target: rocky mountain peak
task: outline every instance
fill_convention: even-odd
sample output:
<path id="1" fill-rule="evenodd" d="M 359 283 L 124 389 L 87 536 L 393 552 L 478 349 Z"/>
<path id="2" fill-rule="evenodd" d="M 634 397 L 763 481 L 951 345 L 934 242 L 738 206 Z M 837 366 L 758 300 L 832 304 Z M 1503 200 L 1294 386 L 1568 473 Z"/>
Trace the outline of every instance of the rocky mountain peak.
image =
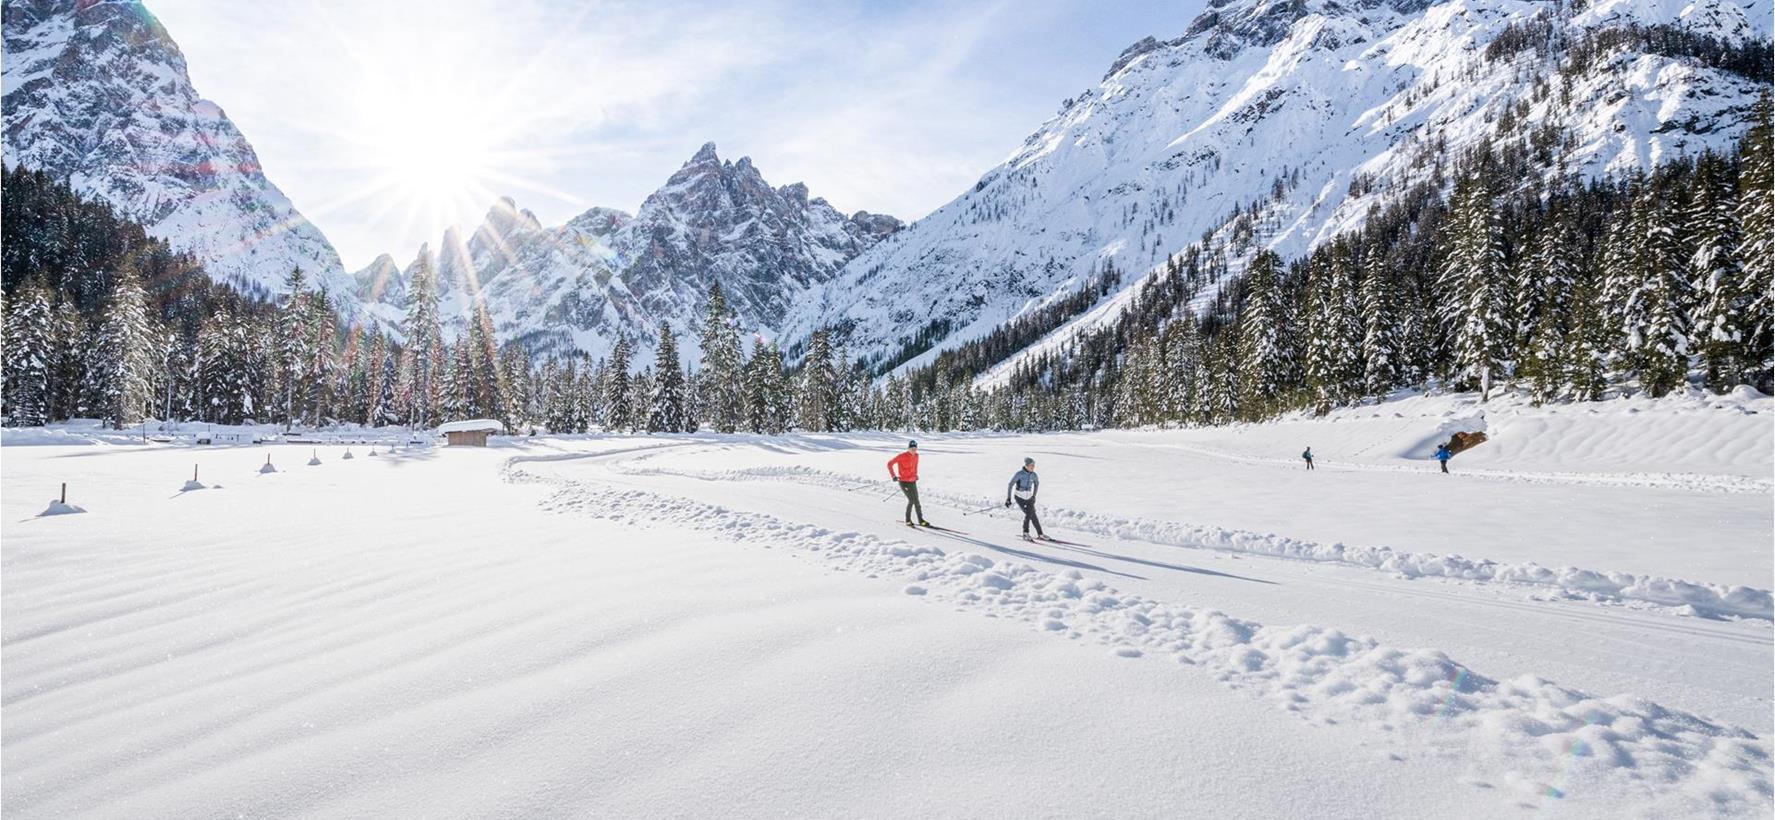
<path id="1" fill-rule="evenodd" d="M 326 287 L 347 315 L 356 316 L 355 283 L 345 272 L 334 248 L 267 178 L 251 145 L 216 104 L 200 97 L 189 79 L 183 55 L 160 22 L 137 1 L 73 2 L 66 0 L 9 0 L 4 7 L 4 163 L 31 167 L 71 181 L 80 193 L 103 200 L 175 248 L 194 254 L 213 278 L 262 292 L 278 293 L 292 267 L 301 267 L 317 287 Z"/>

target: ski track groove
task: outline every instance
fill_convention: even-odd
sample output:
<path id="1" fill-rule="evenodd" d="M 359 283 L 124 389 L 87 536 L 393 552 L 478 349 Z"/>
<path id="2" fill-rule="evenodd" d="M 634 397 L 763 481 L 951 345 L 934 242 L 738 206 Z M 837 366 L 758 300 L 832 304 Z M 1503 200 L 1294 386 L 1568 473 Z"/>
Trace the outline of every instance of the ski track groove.
<path id="1" fill-rule="evenodd" d="M 1771 803 L 1769 739 L 1631 696 L 1597 698 L 1527 674 L 1504 682 L 1483 677 L 1435 650 L 1399 650 L 1370 639 L 1316 626 L 1273 628 L 1211 610 L 1174 605 L 1125 594 L 1076 570 L 1053 574 L 1025 564 L 801 523 L 639 489 L 622 489 L 620 478 L 583 480 L 529 470 L 523 457 L 508 460 L 503 469 L 507 482 L 541 484 L 552 490 L 540 506 L 557 513 L 586 515 L 644 528 L 668 526 L 740 541 L 812 551 L 835 570 L 904 580 L 904 593 L 953 604 L 960 610 L 1025 622 L 1033 629 L 1094 641 L 1120 657 L 1162 656 L 1198 668 L 1234 689 L 1247 690 L 1314 724 L 1353 720 L 1405 728 L 1401 741 L 1461 758 L 1476 768 L 1501 769 L 1506 781 L 1531 783 L 1545 795 L 1572 795 L 1572 783 L 1641 791 L 1646 806 L 1670 806 L 1679 812 L 1765 813 Z M 613 453 L 583 457 L 614 473 L 643 471 L 606 461 Z"/>
<path id="2" fill-rule="evenodd" d="M 1113 538 L 1170 546 L 1355 567 L 1413 577 L 1436 577 L 1478 584 L 1492 583 L 1557 590 L 1571 597 L 1600 603 L 1649 605 L 1684 616 L 1749 618 L 1767 622 L 1775 619 L 1775 592 L 1741 585 L 1725 586 L 1656 576 L 1568 567 L 1551 568 L 1532 563 L 1503 563 L 1451 554 L 1405 552 L 1388 547 L 1356 547 L 1190 523 L 1134 518 L 1118 518 L 1047 505 L 1042 513 L 1047 524 Z M 846 490 L 857 481 L 846 475 L 802 467 L 774 467 L 719 471 L 680 470 L 655 467 L 636 468 L 618 464 L 611 469 L 634 475 L 664 475 L 714 481 L 742 478 L 762 478 Z M 939 491 L 922 491 L 924 498 L 963 508 L 979 500 Z"/>

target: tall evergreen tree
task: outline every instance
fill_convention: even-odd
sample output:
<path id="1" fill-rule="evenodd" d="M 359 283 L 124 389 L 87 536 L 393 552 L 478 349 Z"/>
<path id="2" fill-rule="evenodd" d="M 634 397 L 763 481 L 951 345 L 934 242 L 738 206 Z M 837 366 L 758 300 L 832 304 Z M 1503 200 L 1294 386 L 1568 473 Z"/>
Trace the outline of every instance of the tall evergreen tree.
<path id="1" fill-rule="evenodd" d="M 802 365 L 797 419 L 800 429 L 821 432 L 833 430 L 838 397 L 838 387 L 833 365 L 828 331 L 822 328 L 813 332 Z"/>
<path id="2" fill-rule="evenodd" d="M 1390 271 L 1385 267 L 1381 253 L 1370 253 L 1360 291 L 1362 328 L 1362 383 L 1364 391 L 1371 395 L 1384 395 L 1400 383 L 1401 373 L 1400 307 Z"/>
<path id="3" fill-rule="evenodd" d="M 150 380 L 155 364 L 153 356 L 156 334 L 147 314 L 145 294 L 134 271 L 126 269 L 115 276 L 113 290 L 89 354 L 86 375 L 89 381 L 90 410 L 118 430 L 145 417 L 151 393 Z"/>
<path id="4" fill-rule="evenodd" d="M 1741 232 L 1738 255 L 1744 274 L 1743 291 L 1749 299 L 1743 323 L 1747 333 L 1745 347 L 1746 365 L 1755 386 L 1766 393 L 1775 391 L 1775 292 L 1775 191 L 1775 160 L 1772 156 L 1771 100 L 1766 89 L 1756 106 L 1752 126 L 1741 144 L 1737 204 L 1737 219 Z"/>
<path id="5" fill-rule="evenodd" d="M 629 372 L 630 346 L 626 335 L 619 335 L 612 352 L 609 364 L 609 377 L 603 396 L 605 430 L 612 432 L 629 432 L 635 427 L 635 418 L 632 410 L 631 379 Z"/>
<path id="6" fill-rule="evenodd" d="M 672 433 L 685 432 L 687 425 L 685 382 L 679 363 L 676 339 L 668 323 L 662 323 L 659 334 L 656 358 L 656 370 L 646 430 L 651 433 L 667 432 Z"/>
<path id="7" fill-rule="evenodd" d="M 736 318 L 728 306 L 719 282 L 714 282 L 710 289 L 701 340 L 702 363 L 697 382 L 701 415 L 716 432 L 731 433 L 740 427 L 743 401 L 742 372 L 742 354 Z"/>
<path id="8" fill-rule="evenodd" d="M 1628 318 L 1623 328 L 1631 362 L 1643 388 L 1654 396 L 1662 396 L 1684 383 L 1688 362 L 1688 319 L 1686 311 L 1690 293 L 1687 261 L 1667 201 L 1650 182 L 1642 185 L 1633 205 L 1633 256 L 1636 285 L 1628 295 L 1624 315 Z"/>
<path id="9" fill-rule="evenodd" d="M 58 354 L 53 310 L 47 288 L 32 279 L 19 287 L 6 306 L 5 323 L 4 390 L 5 415 L 9 424 L 20 426 L 42 425 L 51 420 L 52 376 Z"/>
<path id="10" fill-rule="evenodd" d="M 1695 249 L 1689 259 L 1689 279 L 1696 291 L 1698 305 L 1688 347 L 1698 355 L 1707 385 L 1722 391 L 1742 382 L 1749 371 L 1751 355 L 1746 345 L 1750 337 L 1750 295 L 1742 290 L 1747 283 L 1739 264 L 1739 227 L 1737 221 L 1735 192 L 1723 161 L 1711 155 L 1703 157 L 1696 167 L 1687 219 Z"/>
<path id="11" fill-rule="evenodd" d="M 1238 371 L 1241 391 L 1236 404 L 1249 418 L 1259 418 L 1277 410 L 1285 386 L 1286 350 L 1282 341 L 1283 325 L 1288 321 L 1281 289 L 1281 260 L 1275 253 L 1260 249 L 1248 265 L 1243 280 L 1245 300 L 1239 319 L 1237 361 L 1220 363 Z M 1229 397 L 1221 396 L 1222 404 Z"/>
<path id="12" fill-rule="evenodd" d="M 1506 317 L 1504 245 L 1499 213 L 1485 172 L 1478 169 L 1459 180 L 1452 204 L 1441 290 L 1450 298 L 1449 308 L 1455 311 L 1453 329 L 1455 379 L 1478 387 L 1482 402 L 1488 399 L 1494 382 L 1507 375 L 1511 327 Z"/>

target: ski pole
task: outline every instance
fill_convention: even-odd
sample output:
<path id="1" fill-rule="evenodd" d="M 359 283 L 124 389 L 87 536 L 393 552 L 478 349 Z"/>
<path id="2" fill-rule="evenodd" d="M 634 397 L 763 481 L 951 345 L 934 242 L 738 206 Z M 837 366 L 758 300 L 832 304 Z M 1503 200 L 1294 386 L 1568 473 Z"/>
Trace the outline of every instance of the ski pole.
<path id="1" fill-rule="evenodd" d="M 964 513 L 964 516 L 970 516 L 979 513 L 988 512 L 998 508 L 999 505 L 992 505 L 987 507 L 971 511 Z"/>

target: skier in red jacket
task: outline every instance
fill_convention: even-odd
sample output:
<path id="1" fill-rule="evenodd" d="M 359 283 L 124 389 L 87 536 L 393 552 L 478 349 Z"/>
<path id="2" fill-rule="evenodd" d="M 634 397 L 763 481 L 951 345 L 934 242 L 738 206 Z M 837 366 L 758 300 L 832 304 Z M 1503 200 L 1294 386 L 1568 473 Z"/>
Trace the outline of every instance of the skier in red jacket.
<path id="1" fill-rule="evenodd" d="M 917 510 L 917 526 L 931 526 L 923 517 L 917 489 L 918 443 L 914 440 L 908 442 L 907 449 L 888 461 L 887 466 L 891 478 L 896 481 L 908 500 L 905 510 L 905 523 L 909 526 L 913 526 L 913 513 Z"/>

